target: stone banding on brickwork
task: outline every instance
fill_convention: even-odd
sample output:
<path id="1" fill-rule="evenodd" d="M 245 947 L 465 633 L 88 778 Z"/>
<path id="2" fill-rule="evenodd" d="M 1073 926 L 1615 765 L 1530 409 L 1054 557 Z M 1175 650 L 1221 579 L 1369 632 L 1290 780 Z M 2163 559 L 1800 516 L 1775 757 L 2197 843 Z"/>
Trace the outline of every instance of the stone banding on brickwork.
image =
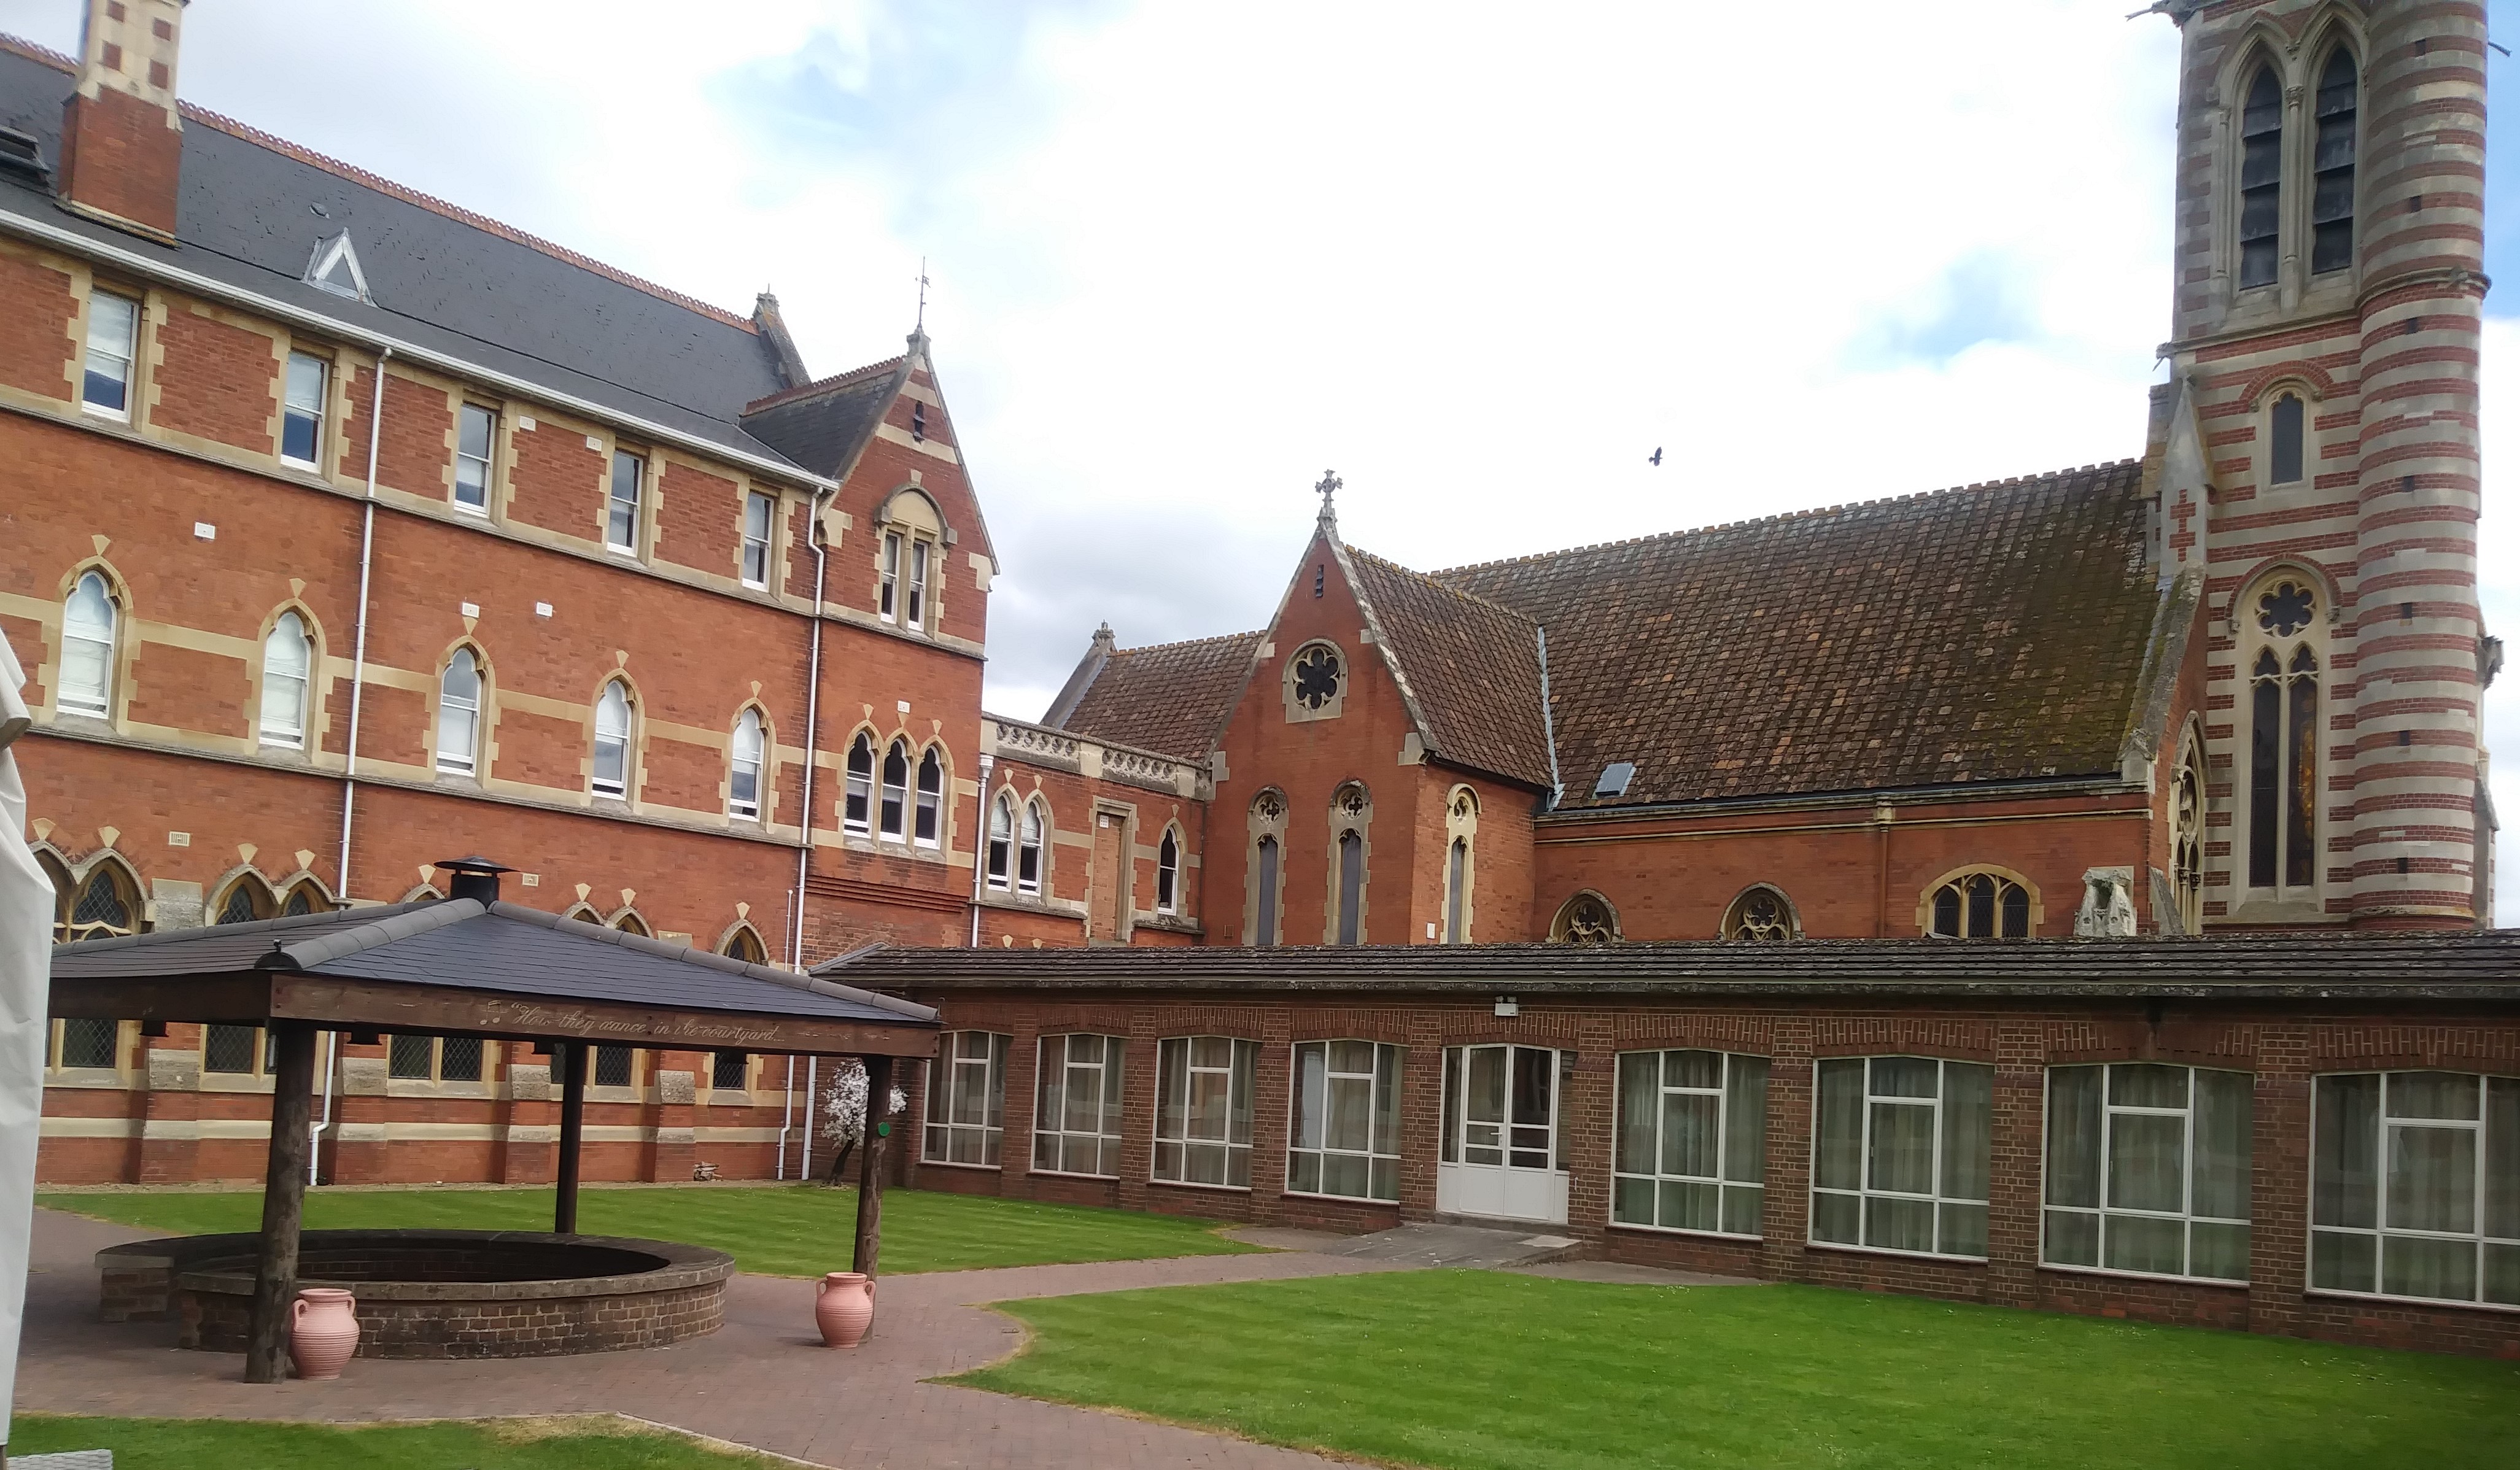
<path id="1" fill-rule="evenodd" d="M 302 1237 L 298 1286 L 339 1287 L 354 1292 L 362 1334 L 357 1355 L 364 1358 L 463 1359 L 540 1357 L 658 1347 L 714 1331 L 723 1321 L 723 1294 L 735 1263 L 726 1253 L 696 1246 L 633 1238 L 429 1229 L 307 1230 Z M 245 1349 L 257 1236 L 237 1233 L 134 1242 L 99 1251 L 101 1311 L 107 1321 L 176 1317 L 182 1348 L 236 1353 Z"/>

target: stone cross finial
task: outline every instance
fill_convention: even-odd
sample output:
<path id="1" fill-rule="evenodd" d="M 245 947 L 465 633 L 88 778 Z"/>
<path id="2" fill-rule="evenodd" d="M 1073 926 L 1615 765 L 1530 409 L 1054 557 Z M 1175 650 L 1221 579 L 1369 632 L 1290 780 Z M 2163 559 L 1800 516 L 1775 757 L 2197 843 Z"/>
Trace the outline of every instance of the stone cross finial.
<path id="1" fill-rule="evenodd" d="M 1343 482 L 1333 470 L 1326 469 L 1323 477 L 1313 488 L 1322 498 L 1322 507 L 1319 516 L 1319 523 L 1325 526 L 1333 526 L 1335 522 L 1333 499 L 1335 492 L 1343 486 Z"/>

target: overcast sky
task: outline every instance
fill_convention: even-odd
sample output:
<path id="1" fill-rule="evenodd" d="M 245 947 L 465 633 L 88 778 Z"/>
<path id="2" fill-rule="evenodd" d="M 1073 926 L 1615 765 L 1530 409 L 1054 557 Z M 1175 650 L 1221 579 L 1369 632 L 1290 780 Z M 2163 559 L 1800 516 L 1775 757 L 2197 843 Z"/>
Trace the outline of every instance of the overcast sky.
<path id="1" fill-rule="evenodd" d="M 2138 456 L 2156 347 L 2168 334 L 2170 160 L 2177 30 L 2127 0 L 1813 0 L 1792 10 L 1697 0 L 1628 5 L 1004 3 L 499 0 L 203 0 L 188 9 L 181 84 L 188 99 L 736 310 L 772 286 L 816 375 L 893 355 L 911 324 L 922 256 L 934 283 L 927 319 L 948 399 L 1005 569 L 992 602 L 990 707 L 1038 717 L 1102 619 L 1129 646 L 1238 631 L 1264 622 L 1313 520 L 1312 482 L 1334 466 L 1349 541 L 1423 568 Z M 2484 604 L 2492 627 L 2520 635 L 2520 517 L 2499 511 L 2520 476 L 2492 447 L 2520 441 L 2520 403 L 2498 385 L 2520 354 L 2520 290 L 2489 303 Z M 2487 695 L 2500 810 L 2520 816 L 2520 670 Z M 74 52 L 82 0 L 0 0 L 0 28 Z M 2490 194 L 2499 258 L 2512 195 L 2503 166 Z M 2504 913 L 2520 915 L 2520 860 L 2504 864 Z M 2494 148 L 2507 158 L 2520 136 L 2498 119 Z"/>

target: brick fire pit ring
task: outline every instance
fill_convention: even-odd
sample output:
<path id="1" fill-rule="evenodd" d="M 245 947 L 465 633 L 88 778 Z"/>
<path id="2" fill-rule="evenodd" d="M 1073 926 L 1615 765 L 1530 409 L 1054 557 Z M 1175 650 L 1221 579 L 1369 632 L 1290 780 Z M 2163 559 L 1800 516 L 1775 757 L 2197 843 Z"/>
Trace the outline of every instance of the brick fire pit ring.
<path id="1" fill-rule="evenodd" d="M 361 1359 L 488 1359 L 559 1356 L 657 1347 L 713 1332 L 723 1323 L 725 1283 L 735 1270 L 730 1255 L 701 1247 L 646 1239 L 525 1232 L 427 1229 L 305 1230 L 301 1242 L 298 1285 L 347 1288 L 356 1295 Z M 108 1321 L 174 1317 L 179 1323 L 178 1347 L 238 1353 L 245 1351 L 258 1237 L 251 1232 L 138 1241 L 99 1251 L 102 1314 Z"/>

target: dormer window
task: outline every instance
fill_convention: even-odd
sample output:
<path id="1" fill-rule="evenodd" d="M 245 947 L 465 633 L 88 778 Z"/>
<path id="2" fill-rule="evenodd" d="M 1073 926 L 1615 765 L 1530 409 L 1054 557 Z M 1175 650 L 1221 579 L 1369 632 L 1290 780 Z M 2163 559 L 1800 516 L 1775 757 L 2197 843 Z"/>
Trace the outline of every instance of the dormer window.
<path id="1" fill-rule="evenodd" d="M 1617 798 L 1625 795 L 1633 780 L 1636 769 L 1635 763 L 1621 761 L 1607 764 L 1598 778 L 1592 795 L 1597 798 Z"/>
<path id="2" fill-rule="evenodd" d="M 348 234 L 345 230 L 338 236 L 318 242 L 312 251 L 305 281 L 318 289 L 347 298 L 365 302 L 371 299 L 363 272 Z"/>

